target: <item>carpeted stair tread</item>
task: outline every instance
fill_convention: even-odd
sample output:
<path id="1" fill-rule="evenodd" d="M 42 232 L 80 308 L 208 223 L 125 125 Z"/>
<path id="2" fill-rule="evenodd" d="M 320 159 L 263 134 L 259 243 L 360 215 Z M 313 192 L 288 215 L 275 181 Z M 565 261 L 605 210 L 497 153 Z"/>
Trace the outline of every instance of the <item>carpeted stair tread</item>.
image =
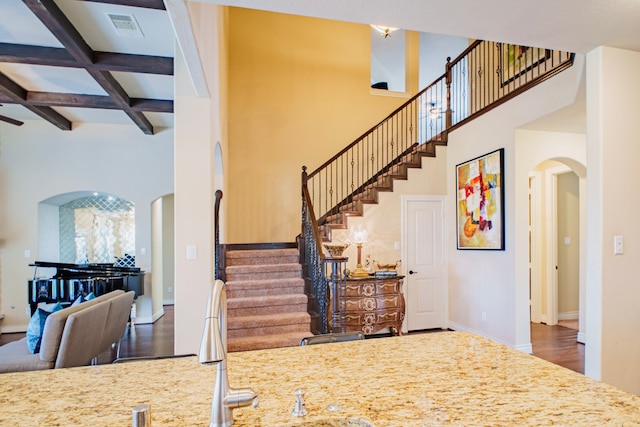
<path id="1" fill-rule="evenodd" d="M 226 283 L 227 291 L 234 290 L 244 290 L 266 288 L 289 287 L 296 287 L 304 284 L 304 279 L 297 277 L 286 278 L 275 280 L 264 279 L 248 280 L 241 280 L 227 281 Z"/>
<path id="2" fill-rule="evenodd" d="M 285 256 L 292 255 L 298 257 L 298 249 L 292 248 L 285 248 L 281 249 L 267 249 L 263 250 L 259 249 L 253 250 L 233 250 L 227 251 L 226 256 L 227 259 L 252 258 L 267 257 L 271 257 L 275 255 Z"/>
<path id="3" fill-rule="evenodd" d="M 274 334 L 270 335 L 254 336 L 228 339 L 227 346 L 229 352 L 245 351 L 261 349 L 299 346 L 302 339 L 312 335 L 310 332 L 289 332 L 291 333 Z"/>
<path id="4" fill-rule="evenodd" d="M 253 265 L 229 266 L 225 269 L 228 281 L 261 280 L 292 278 L 298 278 L 302 277 L 302 266 L 298 263 L 286 263 L 284 264 Z"/>
<path id="5" fill-rule="evenodd" d="M 264 315 L 240 316 L 232 318 L 234 319 L 229 318 L 227 326 L 228 330 L 263 327 L 268 326 L 279 326 L 307 322 L 310 320 L 310 315 L 306 312 L 294 312 L 290 313 L 284 313 Z"/>
<path id="6" fill-rule="evenodd" d="M 284 263 L 280 264 L 267 264 L 249 265 L 227 266 L 226 271 L 227 275 L 235 273 L 253 273 L 258 274 L 262 273 L 277 272 L 287 271 L 296 272 L 301 271 L 301 265 L 297 263 Z"/>
<path id="7" fill-rule="evenodd" d="M 270 264 L 297 263 L 299 260 L 299 253 L 297 249 L 272 249 L 268 250 L 244 250 L 228 251 L 226 255 L 227 267 L 242 265 L 263 265 Z"/>
<path id="8" fill-rule="evenodd" d="M 227 287 L 227 295 L 228 299 L 232 298 L 253 297 L 257 297 L 273 295 L 304 294 L 304 289 L 305 283 L 303 278 L 281 278 L 279 279 L 257 280 L 249 280 L 229 281 L 226 283 Z"/>
<path id="9" fill-rule="evenodd" d="M 304 294 L 290 294 L 288 295 L 277 295 L 254 297 L 228 298 L 227 302 L 228 310 L 251 307 L 278 306 L 283 306 L 295 304 L 307 304 L 307 296 Z"/>

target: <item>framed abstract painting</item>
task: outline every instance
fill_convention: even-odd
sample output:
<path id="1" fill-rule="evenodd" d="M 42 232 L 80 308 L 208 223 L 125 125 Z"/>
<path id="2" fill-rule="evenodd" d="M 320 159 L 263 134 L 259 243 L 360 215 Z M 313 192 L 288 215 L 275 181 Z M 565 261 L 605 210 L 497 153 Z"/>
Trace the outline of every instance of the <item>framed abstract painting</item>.
<path id="1" fill-rule="evenodd" d="M 457 250 L 504 250 L 505 244 L 504 221 L 504 193 L 503 176 L 504 148 L 492 152 L 457 165 L 456 170 L 457 210 Z"/>

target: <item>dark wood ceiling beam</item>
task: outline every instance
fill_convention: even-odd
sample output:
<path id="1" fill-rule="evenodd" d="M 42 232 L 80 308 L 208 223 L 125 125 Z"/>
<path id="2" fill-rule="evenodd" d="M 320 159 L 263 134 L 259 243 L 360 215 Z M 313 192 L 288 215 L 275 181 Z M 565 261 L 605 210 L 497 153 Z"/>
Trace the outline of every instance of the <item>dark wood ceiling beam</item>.
<path id="1" fill-rule="evenodd" d="M 88 95 L 57 93 L 40 92 L 27 92 L 26 101 L 32 105 L 65 107 L 107 109 L 120 109 L 120 107 L 107 96 L 95 95 Z M 138 98 L 131 98 L 131 109 L 140 112 L 150 112 L 173 113 L 173 101 L 169 100 L 165 100 Z M 0 101 L 7 102 L 3 101 L 0 96 Z"/>
<path id="2" fill-rule="evenodd" d="M 38 65 L 54 66 L 82 68 L 69 53 L 64 48 L 45 47 L 29 45 L 25 45 L 4 43 L 0 43 L 0 62 L 11 63 L 18 63 Z"/>
<path id="3" fill-rule="evenodd" d="M 166 113 L 174 113 L 174 104 L 172 100 L 162 100 L 152 99 L 136 98 L 132 98 L 131 101 L 132 105 L 132 109 L 139 111 L 149 112 Z"/>
<path id="4" fill-rule="evenodd" d="M 62 12 L 53 0 L 23 0 L 24 4 L 34 13 L 80 64 L 84 66 L 95 80 L 145 134 L 154 134 L 153 127 L 146 117 L 140 112 L 130 109 L 130 100 L 128 95 L 112 75 L 107 71 L 98 70 L 92 67 L 94 60 L 94 53 L 76 29 Z"/>
<path id="5" fill-rule="evenodd" d="M 162 10 L 166 10 L 163 0 L 82 0 L 82 1 L 102 3 L 110 4 L 143 8 Z"/>
<path id="6" fill-rule="evenodd" d="M 3 73 L 0 72 L 0 95 L 8 99 L 6 102 L 21 104 L 26 108 L 59 128 L 63 130 L 71 130 L 73 123 L 54 110 L 50 107 L 46 106 L 39 106 L 31 105 L 26 101 L 27 95 L 27 91 L 21 87 Z"/>
<path id="7" fill-rule="evenodd" d="M 94 62 L 93 67 L 102 71 L 114 71 L 166 75 L 172 76 L 174 72 L 173 58 L 168 57 L 102 52 L 94 52 Z M 84 65 L 80 64 L 63 48 L 46 47 L 4 43 L 0 43 L 0 62 L 79 68 L 84 68 Z"/>
<path id="8" fill-rule="evenodd" d="M 66 49 L 76 60 L 80 65 L 89 66 L 93 63 L 93 51 L 77 30 L 59 8 L 53 0 L 23 0 L 23 2 L 60 42 Z"/>
<path id="9" fill-rule="evenodd" d="M 105 71 L 114 71 L 153 74 L 173 76 L 174 72 L 174 59 L 170 57 L 151 56 L 143 55 L 127 54 L 103 52 L 95 52 L 94 57 L 94 68 Z"/>

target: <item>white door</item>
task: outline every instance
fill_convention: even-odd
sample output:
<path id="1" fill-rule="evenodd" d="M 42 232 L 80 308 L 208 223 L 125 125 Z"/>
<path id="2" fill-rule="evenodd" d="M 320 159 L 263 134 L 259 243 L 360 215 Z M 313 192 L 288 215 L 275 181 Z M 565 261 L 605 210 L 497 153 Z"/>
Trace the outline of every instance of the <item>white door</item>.
<path id="1" fill-rule="evenodd" d="M 404 200 L 404 234 L 405 250 L 403 258 L 406 262 L 404 266 L 406 289 L 405 297 L 407 310 L 406 317 L 408 331 L 446 327 L 446 299 L 444 275 L 443 236 L 443 221 L 444 197 L 431 197 L 407 196 Z"/>

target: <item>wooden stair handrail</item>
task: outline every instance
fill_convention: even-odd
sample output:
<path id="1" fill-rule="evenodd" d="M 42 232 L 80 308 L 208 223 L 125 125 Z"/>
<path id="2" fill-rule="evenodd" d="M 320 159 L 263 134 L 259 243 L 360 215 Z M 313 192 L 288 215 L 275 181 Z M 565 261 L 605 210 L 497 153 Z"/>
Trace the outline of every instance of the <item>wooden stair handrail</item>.
<path id="1" fill-rule="evenodd" d="M 307 185 L 307 181 L 308 177 L 306 171 L 306 166 L 303 166 L 302 177 L 302 195 L 308 208 L 308 210 L 316 242 L 316 248 L 322 260 L 324 260 L 324 253 L 323 249 L 321 245 L 322 239 L 319 229 L 317 221 L 312 206 L 311 198 L 308 189 Z"/>
<path id="2" fill-rule="evenodd" d="M 337 159 L 348 151 L 378 128 L 395 116 L 396 114 L 404 109 L 425 93 L 432 87 L 433 87 L 441 80 L 445 78 L 446 74 L 443 74 L 427 87 L 423 89 L 400 106 L 378 123 L 365 132 L 359 137 L 354 140 L 354 141 L 344 148 L 330 159 L 317 168 L 312 172 L 307 175 L 309 179 L 314 176 Z"/>

